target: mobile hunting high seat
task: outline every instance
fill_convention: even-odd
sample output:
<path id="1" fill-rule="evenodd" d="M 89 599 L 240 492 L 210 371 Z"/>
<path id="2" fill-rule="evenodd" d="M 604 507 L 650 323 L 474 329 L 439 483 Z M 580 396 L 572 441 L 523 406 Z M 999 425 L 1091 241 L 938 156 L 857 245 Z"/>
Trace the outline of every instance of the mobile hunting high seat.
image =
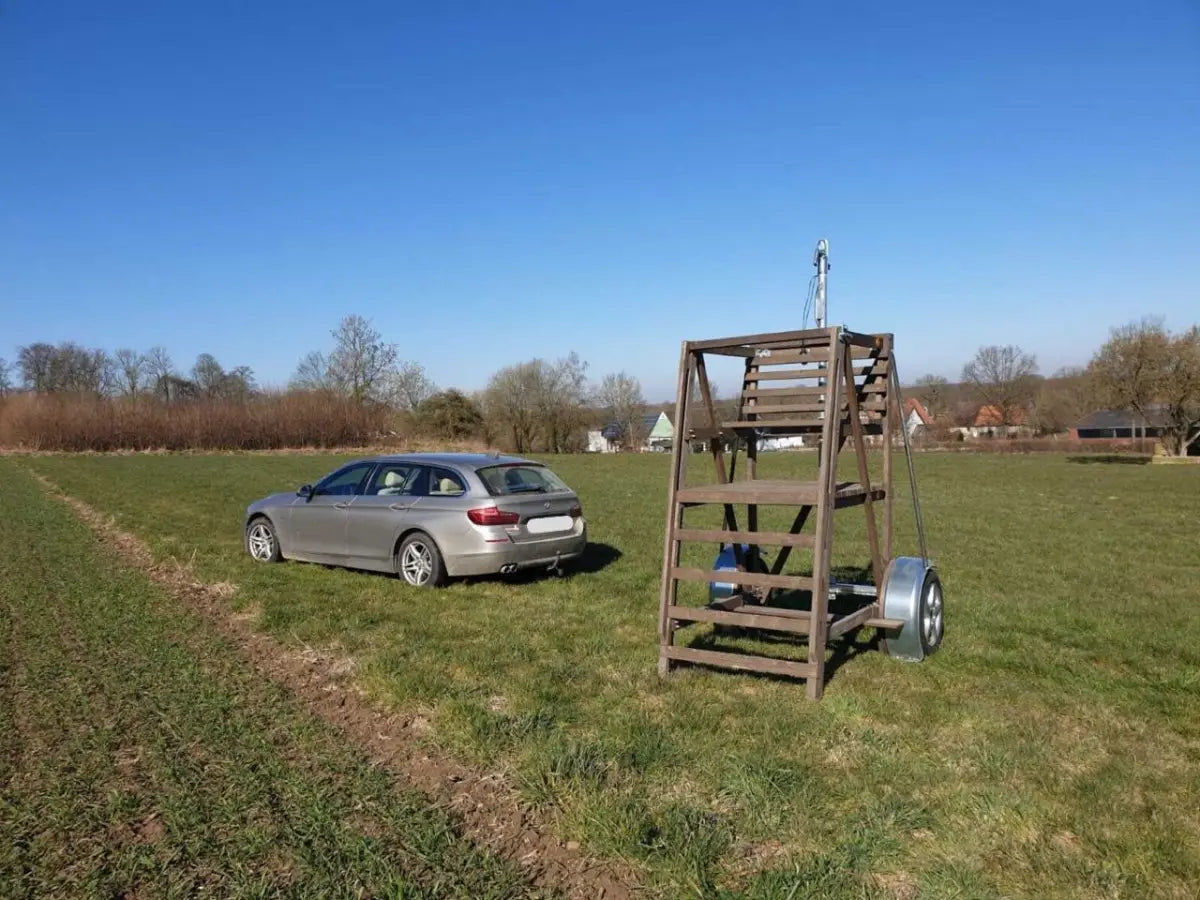
<path id="1" fill-rule="evenodd" d="M 890 655 L 919 660 L 937 648 L 943 633 L 941 586 L 935 569 L 928 563 L 914 480 L 912 490 L 922 556 L 892 559 L 893 439 L 901 414 L 891 334 L 861 334 L 835 326 L 683 343 L 680 362 L 660 602 L 660 674 L 665 676 L 677 661 L 807 678 L 807 696 L 819 700 L 824 689 L 827 642 L 865 626 L 883 630 Z M 689 646 L 676 641 L 693 622 L 766 631 L 807 638 L 806 662 Z M 852 507 L 864 508 L 871 584 L 834 583 L 830 568 L 834 510 Z M 818 440 L 818 466 L 815 481 L 758 479 L 758 440 L 783 434 Z M 719 422 L 704 360 L 708 354 L 744 358 L 744 377 L 735 419 Z M 687 542 L 717 542 L 733 565 L 713 570 L 681 566 L 681 546 Z M 706 442 L 714 460 L 716 482 L 687 485 L 685 473 L 689 445 L 696 441 Z M 796 512 L 787 532 L 759 530 L 760 506 L 792 507 Z M 723 527 L 688 527 L 685 511 L 707 505 L 723 507 Z M 679 603 L 680 582 L 709 584 L 709 603 L 697 606 Z M 771 605 L 771 591 L 784 590 L 810 594 L 808 608 Z M 811 574 L 783 574 L 791 553 L 798 549 L 812 552 Z M 856 481 L 837 481 L 837 459 L 848 441 L 854 457 Z M 868 437 L 880 436 L 881 477 L 873 483 L 868 466 Z M 848 597 L 856 608 L 833 616 L 828 605 L 831 597 Z M 739 447 L 746 450 L 746 477 L 735 481 Z M 910 477 L 914 474 L 907 434 L 901 427 Z M 766 565 L 764 547 L 779 548 L 773 563 Z M 729 594 L 717 597 L 716 585 L 729 585 Z"/>

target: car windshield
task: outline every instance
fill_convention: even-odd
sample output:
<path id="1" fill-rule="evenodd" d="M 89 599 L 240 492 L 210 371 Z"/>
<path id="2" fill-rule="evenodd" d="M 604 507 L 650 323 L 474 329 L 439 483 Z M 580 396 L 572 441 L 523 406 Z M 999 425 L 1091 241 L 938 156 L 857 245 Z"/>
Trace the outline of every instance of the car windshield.
<path id="1" fill-rule="evenodd" d="M 529 465 L 500 465 L 487 467 L 477 470 L 478 475 L 490 493 L 495 496 L 529 493 L 548 493 L 571 490 L 552 472 L 543 466 Z"/>

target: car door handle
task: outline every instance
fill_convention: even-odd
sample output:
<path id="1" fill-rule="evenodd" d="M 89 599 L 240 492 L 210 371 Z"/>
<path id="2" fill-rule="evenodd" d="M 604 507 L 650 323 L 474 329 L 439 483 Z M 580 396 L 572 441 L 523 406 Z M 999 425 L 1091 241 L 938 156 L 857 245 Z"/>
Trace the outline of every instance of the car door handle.
<path id="1" fill-rule="evenodd" d="M 342 502 L 334 504 L 334 508 L 339 509 L 344 509 L 348 508 L 350 504 L 346 502 Z"/>
<path id="2" fill-rule="evenodd" d="M 405 511 L 411 507 L 406 504 L 394 504 L 389 504 L 389 509 L 395 511 Z"/>

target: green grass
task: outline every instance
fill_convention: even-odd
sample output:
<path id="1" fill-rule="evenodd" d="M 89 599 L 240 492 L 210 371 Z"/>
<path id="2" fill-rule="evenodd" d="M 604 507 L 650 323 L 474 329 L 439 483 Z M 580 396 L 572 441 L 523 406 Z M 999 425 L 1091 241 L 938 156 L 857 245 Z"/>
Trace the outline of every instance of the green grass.
<path id="1" fill-rule="evenodd" d="M 515 871 L 464 842 L 448 819 L 347 748 L 339 734 L 315 720 L 285 694 L 266 683 L 201 621 L 193 619 L 138 574 L 122 567 L 62 505 L 48 499 L 32 478 L 8 461 L 0 461 L 4 490 L 0 496 L 0 737 L 0 897 L 510 897 L 530 895 Z"/>
<path id="2" fill-rule="evenodd" d="M 562 834 L 595 854 L 621 856 L 644 867 L 650 888 L 667 896 L 828 897 L 1192 897 L 1200 877 L 1200 619 L 1196 614 L 1198 472 L 1186 468 L 1080 463 L 1061 457 L 929 454 L 917 459 L 930 542 L 946 585 L 948 634 L 943 650 L 922 665 L 900 664 L 877 652 L 854 654 L 835 670 L 822 703 L 806 702 L 802 683 L 699 669 L 681 669 L 664 683 L 656 677 L 656 614 L 668 459 L 664 456 L 562 457 L 552 465 L 580 494 L 602 565 L 564 580 L 476 581 L 433 592 L 409 589 L 394 579 L 305 565 L 257 566 L 241 550 L 241 516 L 247 501 L 315 479 L 340 460 L 313 456 L 202 456 L 40 457 L 26 463 L 148 540 L 158 557 L 191 561 L 202 577 L 241 585 L 233 603 L 256 612 L 265 631 L 356 657 L 361 685 L 382 704 L 420 710 L 434 723 L 433 739 L 461 758 L 509 772 L 529 799 L 557 817 Z M 861 511 L 838 512 L 835 565 L 860 567 L 866 559 Z M 809 455 L 767 454 L 760 475 L 798 475 L 813 464 Z M 910 516 L 898 515 L 897 553 L 915 550 Z M 711 480 L 709 458 L 694 456 L 689 481 Z M 713 551 L 702 547 L 690 559 L 705 566 Z M 776 643 L 771 652 L 794 656 L 801 652 Z M 710 641 L 703 627 L 683 639 Z"/>

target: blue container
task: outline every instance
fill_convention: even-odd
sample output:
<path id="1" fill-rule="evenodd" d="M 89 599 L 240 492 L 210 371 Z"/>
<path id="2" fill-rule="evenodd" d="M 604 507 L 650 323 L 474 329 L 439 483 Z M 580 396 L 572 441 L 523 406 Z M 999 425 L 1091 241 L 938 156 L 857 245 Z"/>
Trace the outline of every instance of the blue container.
<path id="1" fill-rule="evenodd" d="M 722 570 L 737 571 L 737 565 L 733 545 L 722 545 L 715 559 L 713 568 L 718 571 Z M 709 588 L 709 603 L 728 598 L 739 590 L 739 586 L 733 583 L 711 582 Z M 750 549 L 749 545 L 742 544 L 741 548 L 743 556 L 748 553 Z"/>

